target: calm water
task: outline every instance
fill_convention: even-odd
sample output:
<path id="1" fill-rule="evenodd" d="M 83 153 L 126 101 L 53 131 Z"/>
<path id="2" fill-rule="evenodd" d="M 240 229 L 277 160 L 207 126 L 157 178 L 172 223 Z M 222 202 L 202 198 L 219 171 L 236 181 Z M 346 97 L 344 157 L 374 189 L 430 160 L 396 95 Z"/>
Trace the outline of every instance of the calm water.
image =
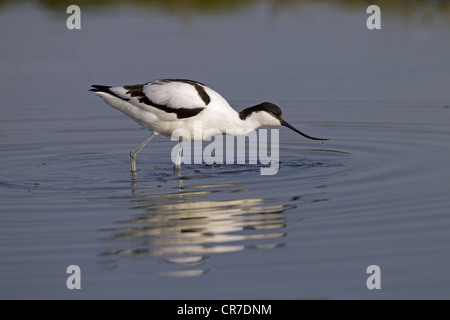
<path id="1" fill-rule="evenodd" d="M 224 298 L 277 299 L 318 298 L 341 299 L 349 298 L 378 299 L 450 299 L 450 107 L 449 82 L 450 66 L 449 9 L 446 3 L 442 7 L 382 8 L 382 31 L 366 29 L 366 6 L 318 4 L 262 1 L 222 8 L 177 8 L 150 6 L 82 6 L 81 30 L 67 30 L 65 7 L 47 8 L 34 3 L 4 4 L 0 10 L 0 113 L 0 298 L 64 298 L 69 299 L 116 298 L 173 299 Z M 159 136 L 138 154 L 138 179 L 131 179 L 128 152 L 149 134 L 87 90 L 91 84 L 135 84 L 161 78 L 189 78 L 204 82 L 224 95 L 237 110 L 268 100 L 281 105 L 288 122 L 311 135 L 332 139 L 324 143 L 306 140 L 285 128 L 280 129 L 280 169 L 277 175 L 261 177 L 259 165 L 184 165 L 180 176 L 174 175 L 170 155 L 174 142 Z M 66 289 L 66 267 L 75 264 L 81 268 L 81 290 Z M 381 290 L 367 290 L 367 266 L 378 265 L 381 270 Z"/>

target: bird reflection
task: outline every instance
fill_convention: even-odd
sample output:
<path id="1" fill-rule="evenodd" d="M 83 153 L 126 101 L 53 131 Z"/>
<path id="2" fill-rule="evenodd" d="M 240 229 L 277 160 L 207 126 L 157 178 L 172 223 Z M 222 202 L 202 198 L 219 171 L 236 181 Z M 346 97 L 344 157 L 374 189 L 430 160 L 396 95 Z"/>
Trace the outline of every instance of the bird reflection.
<path id="1" fill-rule="evenodd" d="M 179 181 L 179 191 L 173 193 L 144 195 L 134 190 L 131 196 L 123 199 L 134 204 L 131 208 L 137 212 L 125 220 L 116 222 L 116 226 L 103 230 L 109 233 L 108 240 L 112 241 L 118 249 L 103 252 L 101 256 L 110 258 L 133 257 L 144 257 L 149 256 L 160 257 L 160 261 L 167 263 L 168 270 L 158 273 L 165 276 L 177 276 L 184 277 L 204 275 L 212 269 L 205 267 L 205 260 L 215 254 L 243 251 L 247 249 L 271 249 L 281 247 L 286 244 L 280 240 L 286 236 L 284 214 L 285 206 L 278 203 L 274 200 L 255 198 L 237 198 L 245 194 L 245 190 L 236 189 L 238 185 L 208 185 L 185 188 Z M 231 190 L 227 197 L 233 196 L 238 199 L 224 200 L 211 200 L 214 193 L 218 193 Z"/>

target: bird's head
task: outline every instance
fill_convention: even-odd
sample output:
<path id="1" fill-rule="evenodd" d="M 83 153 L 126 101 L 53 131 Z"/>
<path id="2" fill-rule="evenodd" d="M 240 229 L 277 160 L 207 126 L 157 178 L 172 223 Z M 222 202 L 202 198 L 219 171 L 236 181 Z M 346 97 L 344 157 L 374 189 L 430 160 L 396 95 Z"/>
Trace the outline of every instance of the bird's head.
<path id="1" fill-rule="evenodd" d="M 316 140 L 324 141 L 330 139 L 325 139 L 312 137 L 298 130 L 283 120 L 282 113 L 281 109 L 276 105 L 272 103 L 268 102 L 264 102 L 260 104 L 246 109 L 245 109 L 239 113 L 240 120 L 250 119 L 259 123 L 259 126 L 284 126 L 309 139 Z"/>

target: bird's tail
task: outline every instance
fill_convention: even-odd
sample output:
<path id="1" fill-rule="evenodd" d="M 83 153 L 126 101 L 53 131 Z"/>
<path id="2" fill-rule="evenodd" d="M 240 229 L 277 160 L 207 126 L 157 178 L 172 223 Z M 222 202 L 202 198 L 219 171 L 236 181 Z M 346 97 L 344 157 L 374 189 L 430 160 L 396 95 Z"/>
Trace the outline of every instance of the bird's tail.
<path id="1" fill-rule="evenodd" d="M 94 92 L 103 92 L 111 94 L 110 87 L 111 89 L 111 86 L 99 85 L 92 85 L 92 88 L 88 90 Z"/>

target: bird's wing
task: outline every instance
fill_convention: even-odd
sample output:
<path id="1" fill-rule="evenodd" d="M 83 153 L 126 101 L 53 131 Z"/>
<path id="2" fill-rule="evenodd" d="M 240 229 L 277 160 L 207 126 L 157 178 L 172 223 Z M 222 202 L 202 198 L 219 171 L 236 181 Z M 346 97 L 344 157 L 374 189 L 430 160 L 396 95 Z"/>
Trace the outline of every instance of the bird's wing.
<path id="1" fill-rule="evenodd" d="M 205 108 L 210 103 L 211 99 L 206 90 L 209 89 L 200 83 L 190 80 L 175 79 L 175 80 L 168 79 L 166 80 L 157 80 L 149 83 L 144 86 L 144 92 L 147 97 L 155 103 L 168 106 L 168 107 L 177 109 L 182 108 L 190 109 L 201 108 Z"/>
<path id="2" fill-rule="evenodd" d="M 109 92 L 122 99 L 142 109 L 152 113 L 165 120 L 189 118 L 198 114 L 208 105 L 211 99 L 206 91 L 207 89 L 203 84 L 189 80 L 157 80 L 145 84 L 118 86 L 109 88 Z"/>

